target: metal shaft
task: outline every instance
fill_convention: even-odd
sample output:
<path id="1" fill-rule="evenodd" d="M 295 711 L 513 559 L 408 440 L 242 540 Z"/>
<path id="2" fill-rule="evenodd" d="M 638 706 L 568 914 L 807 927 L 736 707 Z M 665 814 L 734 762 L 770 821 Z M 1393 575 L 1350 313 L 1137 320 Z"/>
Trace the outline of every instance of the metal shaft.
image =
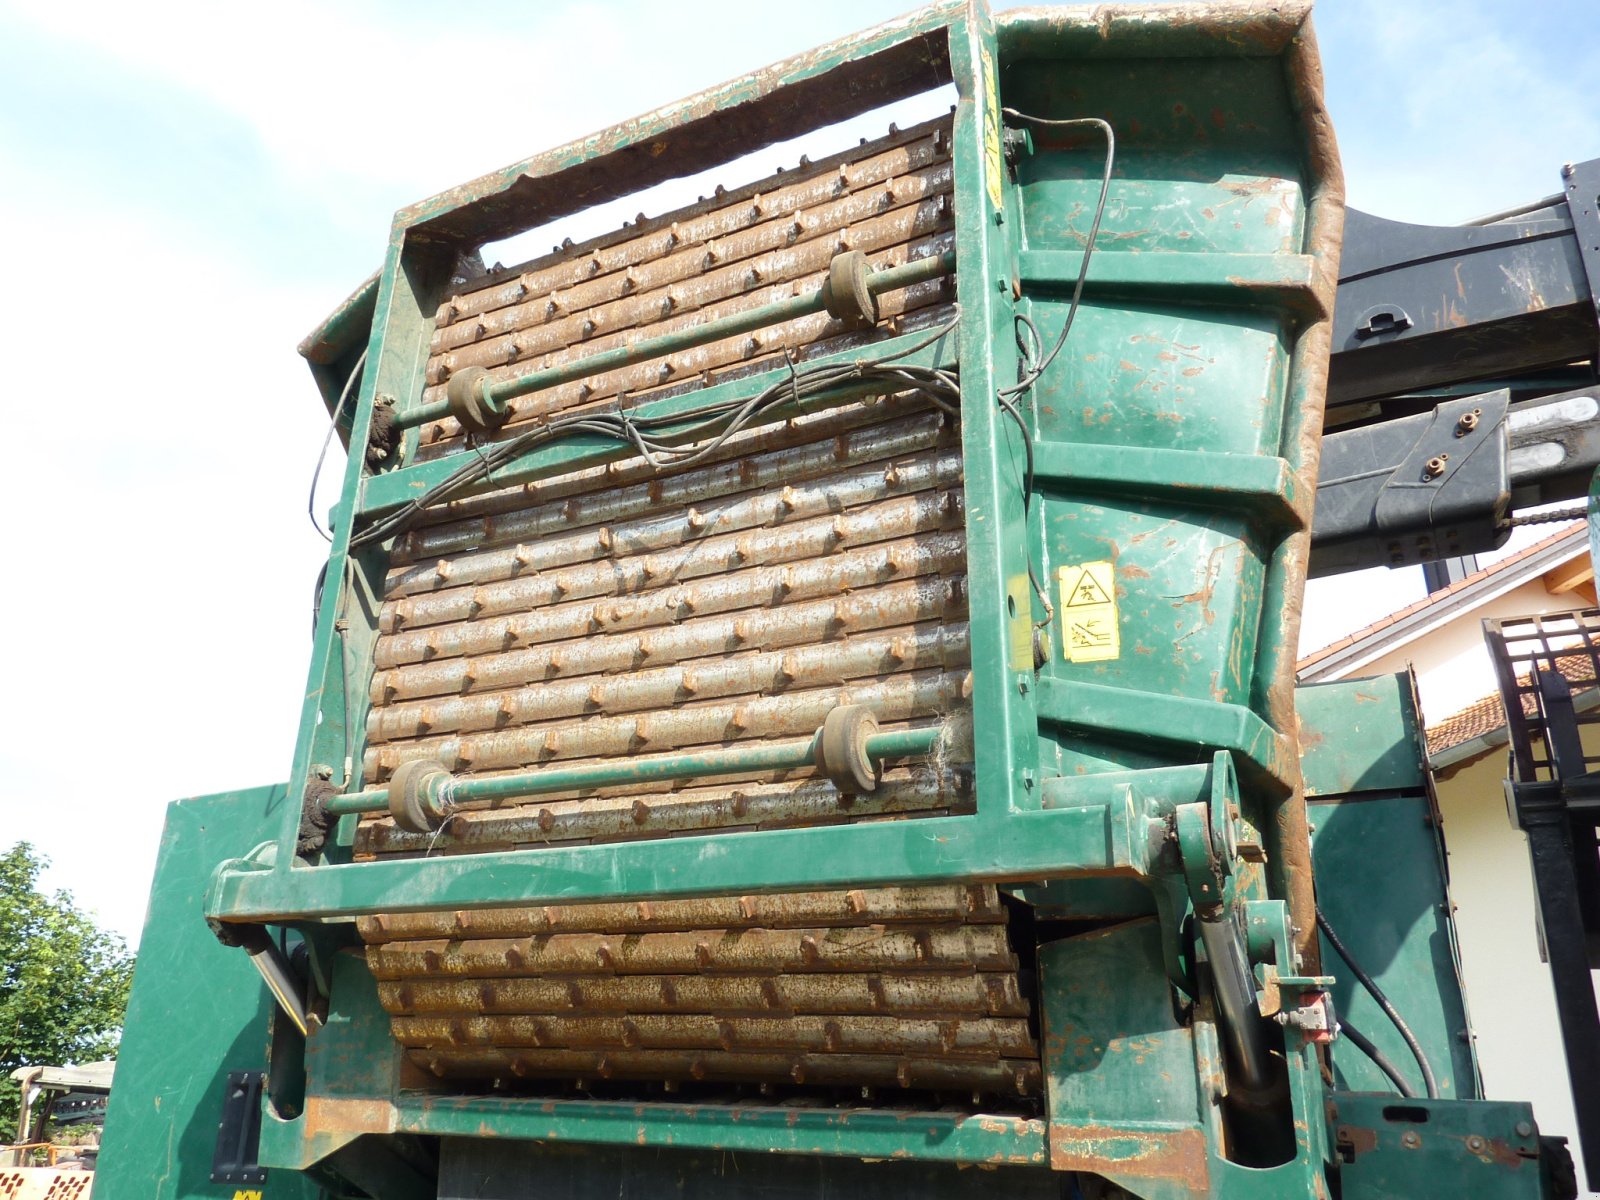
<path id="1" fill-rule="evenodd" d="M 824 291 L 820 289 L 800 296 L 761 306 L 672 333 L 646 339 L 516 378 L 484 385 L 483 396 L 493 411 L 501 411 L 510 400 L 596 373 L 641 362 L 822 311 L 825 306 Z M 948 252 L 872 273 L 867 278 L 866 287 L 874 296 L 954 273 L 955 254 Z M 450 416 L 448 401 L 438 401 L 418 406 L 400 414 L 396 423 L 404 429 Z"/>
<path id="2" fill-rule="evenodd" d="M 817 736 L 809 740 L 755 745 L 723 750 L 609 761 L 576 767 L 525 772 L 489 778 L 466 778 L 453 781 L 451 799 L 456 803 L 508 799 L 566 791 L 804 767 L 815 763 Z M 930 754 L 943 733 L 938 726 L 882 732 L 867 739 L 866 752 L 872 760 Z M 327 811 L 333 815 L 386 811 L 390 799 L 386 789 L 336 796 L 327 802 Z"/>

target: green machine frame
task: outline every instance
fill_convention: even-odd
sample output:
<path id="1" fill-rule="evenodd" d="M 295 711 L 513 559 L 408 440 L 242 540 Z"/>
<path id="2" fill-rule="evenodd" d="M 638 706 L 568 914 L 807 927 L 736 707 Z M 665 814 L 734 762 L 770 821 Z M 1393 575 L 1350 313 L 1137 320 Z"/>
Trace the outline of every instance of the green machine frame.
<path id="1" fill-rule="evenodd" d="M 1321 975 L 1292 673 L 1307 554 L 1343 188 L 1304 5 L 1207 4 L 1121 10 L 1028 10 L 992 19 L 981 3 L 936 6 L 480 179 L 398 213 L 381 274 L 331 318 L 305 347 L 326 397 L 366 353 L 349 445 L 366 446 L 376 411 L 390 409 L 405 436 L 379 469 L 352 451 L 338 507 L 288 795 L 325 780 L 340 789 L 325 849 L 299 856 L 300 803 L 271 805 L 263 836 L 233 845 L 208 879 L 202 915 L 224 941 L 267 928 L 300 945 L 327 1012 L 310 1037 L 273 1017 L 259 1162 L 272 1173 L 329 1171 L 377 1196 L 427 1196 L 427 1139 L 508 1139 L 1022 1167 L 1103 1176 L 1141 1197 L 1324 1196 L 1340 1153 L 1322 1069 L 1333 975 Z M 429 330 L 459 257 L 489 241 L 952 82 L 956 251 L 872 286 L 953 271 L 961 322 L 946 338 L 907 333 L 874 349 L 960 373 L 977 805 L 971 815 L 384 861 L 351 861 L 356 821 L 389 799 L 358 777 L 387 548 L 351 542 L 370 522 L 408 506 L 472 454 L 414 461 Z M 348 918 L 356 914 L 940 882 L 999 881 L 1047 916 L 1098 929 L 1040 947 L 1040 999 L 1047 1094 L 1043 1117 L 553 1100 L 411 1091 Z M 1030 574 L 1050 588 L 1101 569 L 1121 651 L 1073 660 L 1064 610 L 1040 603 Z M 1017 317 L 1054 332 L 1077 314 L 1068 349 L 1026 400 L 1027 446 L 995 399 L 1018 376 Z M 585 780 L 591 786 L 723 772 L 752 755 L 807 754 L 802 744 L 615 762 Z M 628 448 L 586 435 L 544 445 L 494 472 L 494 488 L 623 457 Z M 1270 1037 L 1283 1076 L 1269 1100 L 1247 1103 L 1257 1004 L 1281 1017 Z M 771 374 L 715 386 L 635 410 L 660 419 L 763 390 Z M 167 986 L 141 966 L 129 1050 L 154 1028 Z M 1050 124 L 1090 116 L 1117 134 L 1116 174 L 1101 195 L 1102 140 Z M 143 1119 L 117 1100 L 107 1145 L 131 1145 Z M 1539 1195 L 1537 1150 L 1514 1187 L 1477 1193 Z M 1270 1151 L 1239 1151 L 1252 1120 L 1271 1126 Z M 813 296 L 743 320 L 776 322 L 819 302 Z M 99 1200 L 151 1193 L 107 1179 Z"/>

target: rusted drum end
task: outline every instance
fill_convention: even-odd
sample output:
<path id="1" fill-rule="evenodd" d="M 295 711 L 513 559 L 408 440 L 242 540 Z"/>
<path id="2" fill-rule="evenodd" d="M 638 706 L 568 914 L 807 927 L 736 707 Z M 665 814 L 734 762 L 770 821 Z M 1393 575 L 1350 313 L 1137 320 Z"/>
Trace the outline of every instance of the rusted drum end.
<path id="1" fill-rule="evenodd" d="M 445 814 L 435 801 L 438 785 L 451 777 L 448 769 L 440 762 L 428 760 L 412 760 L 399 765 L 388 783 L 388 811 L 400 828 L 417 833 L 431 833 L 443 824 Z"/>
<path id="2" fill-rule="evenodd" d="M 878 784 L 878 772 L 867 752 L 867 741 L 880 730 L 875 714 L 864 705 L 837 706 L 827 714 L 817 746 L 817 766 L 842 792 L 873 792 Z"/>
<path id="3" fill-rule="evenodd" d="M 824 306 L 829 314 L 853 327 L 868 327 L 877 324 L 879 317 L 878 300 L 867 286 L 868 266 L 866 255 L 857 249 L 836 254 L 829 263 L 828 277 L 823 289 Z"/>
<path id="4" fill-rule="evenodd" d="M 495 409 L 490 403 L 485 393 L 489 372 L 481 366 L 469 366 L 451 375 L 446 386 L 446 398 L 451 413 L 467 432 L 475 434 L 490 434 L 498 431 L 506 422 L 510 414 L 509 409 Z"/>

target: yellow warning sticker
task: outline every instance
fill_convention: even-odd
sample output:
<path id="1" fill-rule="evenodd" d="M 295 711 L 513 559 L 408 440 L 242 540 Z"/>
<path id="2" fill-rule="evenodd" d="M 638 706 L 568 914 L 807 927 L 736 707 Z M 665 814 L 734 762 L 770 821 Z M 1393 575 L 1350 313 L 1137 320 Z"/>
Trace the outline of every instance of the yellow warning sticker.
<path id="1" fill-rule="evenodd" d="M 1119 658 L 1120 638 L 1113 564 L 1109 561 L 1096 561 L 1062 567 L 1059 572 L 1062 610 L 1061 617 L 1065 658 L 1075 663 L 1103 661 Z"/>

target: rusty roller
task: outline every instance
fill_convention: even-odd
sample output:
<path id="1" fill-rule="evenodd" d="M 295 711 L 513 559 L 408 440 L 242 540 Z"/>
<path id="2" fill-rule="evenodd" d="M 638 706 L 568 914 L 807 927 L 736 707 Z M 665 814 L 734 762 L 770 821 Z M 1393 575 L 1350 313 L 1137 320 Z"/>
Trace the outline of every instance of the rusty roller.
<path id="1" fill-rule="evenodd" d="M 890 396 L 744 430 L 701 464 L 658 472 L 629 459 L 441 505 L 400 541 L 382 603 L 365 776 L 389 790 L 390 812 L 362 818 L 355 850 L 362 857 L 650 837 L 972 811 L 960 425 L 912 396 Z M 1039 1077 L 1026 996 L 996 889 L 980 886 L 866 890 L 362 917 L 358 926 L 399 1042 L 426 1076 L 467 1086 L 482 1078 L 880 1086 L 1032 1095 Z M 661 395 L 762 366 L 763 355 L 859 345 L 949 312 L 942 286 L 874 298 L 866 283 L 870 271 L 930 251 L 950 229 L 948 140 L 941 121 L 559 252 L 493 278 L 443 304 L 430 352 L 428 400 L 447 394 L 456 422 L 422 431 L 429 444 L 574 407 Z M 423 808 L 445 772 L 466 779 L 814 735 L 815 763 L 775 773 L 618 786 L 450 806 L 445 826 Z M 827 310 L 733 344 L 703 346 L 673 362 L 627 367 L 482 412 L 484 384 L 818 286 Z M 864 751 L 874 732 L 932 723 L 946 730 L 937 762 L 875 762 Z"/>

